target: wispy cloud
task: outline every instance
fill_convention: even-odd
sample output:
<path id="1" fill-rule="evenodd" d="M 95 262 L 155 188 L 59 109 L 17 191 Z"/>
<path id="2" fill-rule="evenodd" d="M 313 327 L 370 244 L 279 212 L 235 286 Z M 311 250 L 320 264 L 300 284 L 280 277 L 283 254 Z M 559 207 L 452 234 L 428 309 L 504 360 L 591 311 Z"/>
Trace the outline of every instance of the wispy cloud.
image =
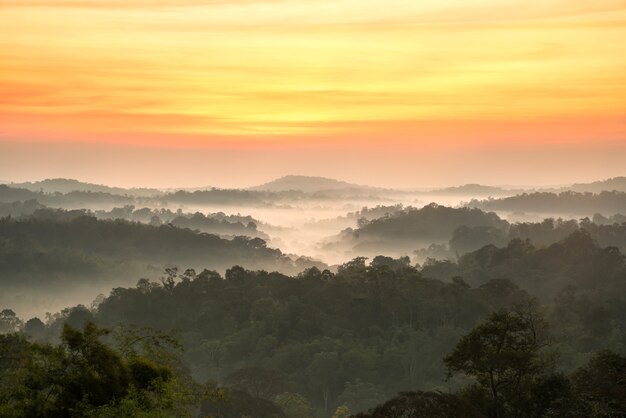
<path id="1" fill-rule="evenodd" d="M 286 0 L 125 0 L 25 0 L 3 0 L 0 7 L 15 7 L 28 8 L 39 7 L 62 8 L 80 8 L 111 9 L 126 9 L 149 8 L 172 7 L 180 7 L 201 6 L 227 4 L 245 4 L 259 2 L 269 2 L 274 3 Z"/>
<path id="2" fill-rule="evenodd" d="M 411 0 L 289 0 L 279 1 L 175 0 L 3 0 L 0 60 L 0 118 L 11 121 L 12 135 L 32 135 L 96 137 L 100 132 L 200 134 L 210 142 L 213 135 L 272 137 L 287 135 L 341 137 L 357 133 L 361 137 L 380 138 L 379 127 L 408 138 L 416 130 L 441 123 L 450 125 L 471 120 L 513 124 L 533 120 L 579 120 L 593 126 L 602 116 L 624 115 L 626 107 L 626 45 L 615 41 L 626 37 L 624 1 L 543 0 L 501 2 L 495 0 L 418 2 Z M 574 134 L 555 122 L 564 136 Z M 434 129 L 433 140 L 443 132 Z"/>

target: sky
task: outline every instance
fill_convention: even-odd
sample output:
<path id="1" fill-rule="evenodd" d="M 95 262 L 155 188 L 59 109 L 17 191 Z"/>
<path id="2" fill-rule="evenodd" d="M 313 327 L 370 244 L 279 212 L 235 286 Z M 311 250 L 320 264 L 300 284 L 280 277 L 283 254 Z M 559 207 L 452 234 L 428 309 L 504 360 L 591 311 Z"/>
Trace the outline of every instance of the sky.
<path id="1" fill-rule="evenodd" d="M 20 181 L 54 177 L 69 177 L 112 185 L 164 187 L 209 185 L 231 187 L 255 185 L 285 174 L 321 175 L 364 184 L 392 187 L 441 186 L 473 182 L 515 185 L 555 185 L 626 175 L 626 0 L 0 0 L 0 181 Z"/>

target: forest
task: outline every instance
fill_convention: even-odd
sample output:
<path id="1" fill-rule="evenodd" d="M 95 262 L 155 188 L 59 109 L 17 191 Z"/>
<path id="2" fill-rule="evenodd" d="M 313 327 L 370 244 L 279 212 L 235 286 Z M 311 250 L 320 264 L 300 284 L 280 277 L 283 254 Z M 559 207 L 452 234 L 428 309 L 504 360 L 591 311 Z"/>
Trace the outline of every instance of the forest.
<path id="1" fill-rule="evenodd" d="M 626 418 L 626 0 L 0 0 L 0 418 Z"/>
<path id="2" fill-rule="evenodd" d="M 11 187 L 4 188 L 0 229 L 0 416 L 15 417 L 212 417 L 216 418 L 271 417 L 297 418 L 398 417 L 617 417 L 626 415 L 626 211 L 578 206 L 585 217 L 575 218 L 554 208 L 553 215 L 536 221 L 517 221 L 507 215 L 511 209 L 530 212 L 526 195 L 487 201 L 487 207 L 463 202 L 419 205 L 412 198 L 383 201 L 376 197 L 355 208 L 354 191 L 377 192 L 346 185 L 348 192 L 330 208 L 322 206 L 314 219 L 299 216 L 299 210 L 314 214 L 309 197 L 297 203 L 301 209 L 276 208 L 256 211 L 251 200 L 234 213 L 227 198 L 221 206 L 161 205 L 158 199 L 203 199 L 215 192 L 185 191 L 153 195 L 125 193 L 125 201 L 94 204 L 93 195 L 112 197 L 107 188 L 39 192 Z M 545 192 L 553 199 L 600 199 L 620 193 Z M 319 191 L 290 191 L 241 191 L 240 198 L 268 193 L 308 196 Z M 75 207 L 65 205 L 69 196 L 89 195 Z M 457 188 L 436 192 L 448 198 Z M 298 254 L 281 248 L 312 249 Z M 277 183 L 294 187 L 293 179 Z M 37 303 L 57 299 L 55 306 Z M 308 247 L 293 244 L 307 239 Z M 331 192 L 342 196 L 340 186 Z"/>
<path id="3" fill-rule="evenodd" d="M 61 275 L 90 275 L 99 276 L 113 268 L 123 267 L 125 263 L 146 267 L 150 265 L 184 265 L 193 266 L 207 262 L 219 271 L 235 264 L 244 264 L 250 268 L 261 268 L 286 272 L 297 272 L 314 265 L 325 265 L 303 257 L 293 259 L 276 249 L 268 248 L 262 238 L 239 235 L 231 239 L 225 239 L 215 235 L 183 227 L 195 221 L 201 225 L 214 220 L 205 216 L 175 217 L 171 223 L 158 225 L 127 221 L 121 218 L 102 220 L 81 211 L 70 211 L 42 209 L 25 218 L 15 218 L 7 217 L 0 219 L 0 234 L 3 248 L 0 260 L 0 269 L 3 278 L 19 280 L 40 280 L 43 273 L 49 281 Z M 256 232 L 256 227 L 240 225 L 242 231 Z M 223 228 L 225 223 L 216 221 Z M 226 228 L 234 224 L 226 222 Z"/>
<path id="4" fill-rule="evenodd" d="M 546 214 L 562 214 L 587 215 L 591 213 L 614 214 L 623 214 L 626 209 L 626 192 L 614 191 L 602 191 L 598 193 L 565 191 L 559 193 L 545 192 L 522 193 L 517 195 L 498 199 L 476 200 L 469 201 L 468 205 L 486 210 L 492 210 Z"/>

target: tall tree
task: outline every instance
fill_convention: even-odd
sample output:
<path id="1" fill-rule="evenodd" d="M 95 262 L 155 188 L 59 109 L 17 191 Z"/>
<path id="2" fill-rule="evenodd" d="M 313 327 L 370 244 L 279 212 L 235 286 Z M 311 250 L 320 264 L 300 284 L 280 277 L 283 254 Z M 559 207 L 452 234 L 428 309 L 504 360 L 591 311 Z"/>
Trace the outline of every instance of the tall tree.
<path id="1" fill-rule="evenodd" d="M 450 377 L 457 372 L 474 378 L 480 388 L 488 394 L 489 402 L 488 412 L 491 417 L 498 418 L 513 416 L 527 397 L 535 378 L 544 372 L 545 365 L 540 355 L 540 351 L 545 341 L 540 319 L 529 305 L 528 309 L 520 310 L 516 312 L 501 310 L 493 313 L 481 324 L 460 340 L 453 352 L 444 359 Z"/>

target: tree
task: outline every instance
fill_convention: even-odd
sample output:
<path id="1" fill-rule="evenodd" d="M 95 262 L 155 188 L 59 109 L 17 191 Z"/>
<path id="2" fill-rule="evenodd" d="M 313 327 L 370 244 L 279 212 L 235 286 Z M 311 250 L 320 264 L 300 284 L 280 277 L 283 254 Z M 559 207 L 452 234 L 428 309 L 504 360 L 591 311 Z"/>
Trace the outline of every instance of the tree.
<path id="1" fill-rule="evenodd" d="M 382 256 L 376 256 L 371 263 L 371 267 L 374 268 L 388 267 L 392 270 L 396 271 L 405 269 L 410 268 L 410 259 L 408 256 L 404 256 L 397 259 L 394 259 L 390 257 Z"/>
<path id="2" fill-rule="evenodd" d="M 18 331 L 22 326 L 23 322 L 19 319 L 14 311 L 10 309 L 5 309 L 0 312 L 0 334 L 7 333 L 13 333 Z"/>
<path id="3" fill-rule="evenodd" d="M 496 418 L 508 416 L 510 411 L 519 409 L 521 404 L 527 397 L 534 378 L 543 373 L 545 364 L 541 361 L 539 350 L 543 346 L 544 340 L 541 319 L 530 308 L 526 311 L 512 312 L 502 310 L 492 313 L 486 321 L 461 338 L 453 352 L 444 359 L 450 377 L 456 373 L 462 373 L 474 378 L 480 387 L 489 394 L 489 401 L 488 415 Z"/>
<path id="4" fill-rule="evenodd" d="M 352 412 L 351 411 L 348 407 L 344 405 L 339 405 L 341 406 L 338 406 L 333 415 L 332 418 L 348 418 L 352 416 Z"/>
<path id="5" fill-rule="evenodd" d="M 355 415 L 355 418 L 448 418 L 452 417 L 479 418 L 485 417 L 476 410 L 471 404 L 456 395 L 437 392 L 419 392 L 403 392 L 381 405 L 374 408 L 367 413 L 362 413 Z"/>
<path id="6" fill-rule="evenodd" d="M 203 402 L 199 416 L 221 418 L 240 418 L 244 417 L 267 418 L 288 418 L 278 405 L 268 400 L 255 397 L 250 395 L 246 392 L 232 389 L 228 389 L 224 391 L 224 396 L 208 400 Z"/>
<path id="7" fill-rule="evenodd" d="M 339 386 L 340 372 L 340 361 L 337 352 L 321 352 L 315 354 L 307 370 L 307 374 L 309 378 L 311 389 L 318 392 L 321 396 L 325 412 L 330 414 L 330 407 Z"/>
<path id="8" fill-rule="evenodd" d="M 364 273 L 367 267 L 365 263 L 368 258 L 366 257 L 357 257 L 339 266 L 338 267 L 338 274 L 348 275 L 349 274 L 353 274 Z"/>
<path id="9" fill-rule="evenodd" d="M 295 393 L 289 393 L 285 392 L 276 396 L 275 402 L 285 413 L 288 418 L 314 418 L 315 416 L 311 403 L 302 395 Z"/>
<path id="10" fill-rule="evenodd" d="M 72 308 L 68 308 L 64 309 L 62 313 L 65 315 L 65 319 L 64 323 L 68 325 L 74 329 L 80 329 L 84 328 L 86 324 L 94 320 L 93 313 L 89 309 L 82 305 L 77 306 Z"/>
<path id="11" fill-rule="evenodd" d="M 30 343 L 18 335 L 0 336 L 0 416 L 13 417 L 31 416 L 46 417 L 69 416 L 105 417 L 120 416 L 186 416 L 189 412 L 189 406 L 198 401 L 201 392 L 167 362 L 160 363 L 134 350 L 129 356 L 101 341 L 110 331 L 88 322 L 81 331 L 66 325 L 61 336 L 62 343 L 57 346 L 45 344 Z"/>
<path id="12" fill-rule="evenodd" d="M 626 357 L 609 351 L 601 351 L 592 358 L 587 365 L 580 368 L 573 374 L 572 379 L 576 396 L 580 399 L 584 399 L 588 406 L 586 415 L 590 417 L 615 417 L 626 416 Z"/>
<path id="13" fill-rule="evenodd" d="M 353 381 L 347 382 L 344 390 L 338 398 L 339 402 L 349 408 L 350 411 L 359 412 L 367 411 L 371 407 L 383 402 L 385 398 L 383 387 L 356 379 Z"/>
<path id="14" fill-rule="evenodd" d="M 285 382 L 281 375 L 276 371 L 257 367 L 246 367 L 236 371 L 227 376 L 224 382 L 225 386 L 246 392 L 252 396 L 257 398 L 261 398 L 270 400 L 274 399 L 276 395 L 283 392 L 285 388 Z"/>
<path id="15" fill-rule="evenodd" d="M 46 331 L 46 326 L 39 318 L 35 317 L 29 320 L 25 323 L 23 331 L 25 334 L 30 336 L 37 340 L 44 335 Z"/>

